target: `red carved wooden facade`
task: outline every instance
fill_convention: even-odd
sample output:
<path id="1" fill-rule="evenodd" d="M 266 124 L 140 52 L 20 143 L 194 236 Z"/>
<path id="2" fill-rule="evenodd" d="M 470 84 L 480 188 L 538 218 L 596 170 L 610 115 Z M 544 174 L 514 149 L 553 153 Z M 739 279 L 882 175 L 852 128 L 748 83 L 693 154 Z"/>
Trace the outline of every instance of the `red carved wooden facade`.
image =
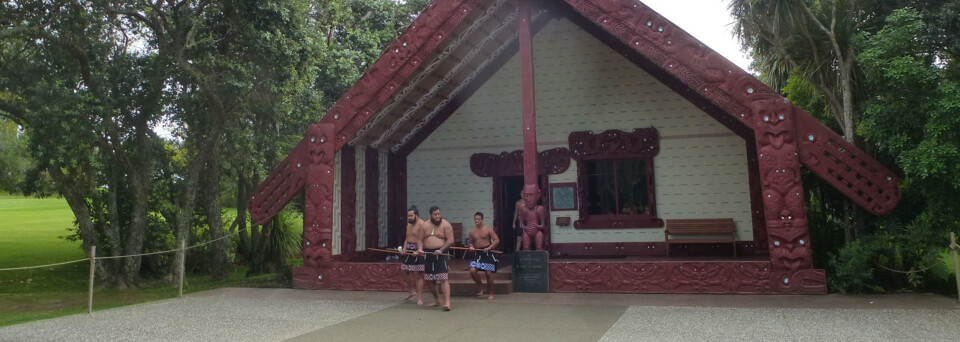
<path id="1" fill-rule="evenodd" d="M 750 184 L 753 195 L 755 234 L 753 243 L 765 246 L 737 244 L 739 248 L 768 252 L 769 261 L 551 262 L 551 290 L 561 292 L 771 293 L 825 293 L 825 272 L 812 268 L 811 247 L 800 169 L 801 163 L 871 213 L 879 215 L 891 211 L 899 200 L 898 177 L 774 91 L 641 3 L 633 0 L 559 0 L 535 2 L 530 18 L 532 35 L 552 16 L 567 17 L 741 136 L 749 136 Z M 392 226 L 403 220 L 406 194 L 406 157 L 518 49 L 516 2 L 507 0 L 445 0 L 432 3 L 328 112 L 256 190 L 250 200 L 251 219 L 258 224 L 268 223 L 299 190 L 305 191 L 304 242 L 304 266 L 294 269 L 295 288 L 402 290 L 403 284 L 398 265 L 387 263 L 354 263 L 332 259 L 333 201 L 341 201 L 341 240 L 344 252 L 355 239 L 355 215 L 367 215 L 367 243 L 375 243 L 377 234 L 368 221 L 386 220 Z M 347 201 L 356 201 L 356 190 L 347 190 L 361 176 L 367 182 L 388 181 L 387 217 L 377 216 L 377 192 L 366 191 L 366 211 L 358 214 Z M 391 150 L 387 162 L 390 172 L 385 180 L 370 171 L 363 175 L 347 174 L 356 158 L 364 158 L 369 169 L 376 169 L 378 158 L 372 147 Z M 644 250 L 657 249 L 657 243 L 595 244 L 623 255 L 645 255 Z M 334 199 L 334 156 L 341 152 L 342 198 Z M 411 108 L 394 126 L 384 114 L 385 105 L 400 114 L 404 105 Z M 451 80 L 434 81 L 423 73 L 451 70 Z M 401 234 L 392 229 L 387 240 L 395 245 Z M 435 89 L 439 94 L 410 95 L 422 89 Z M 557 250 L 575 246 L 554 246 Z"/>

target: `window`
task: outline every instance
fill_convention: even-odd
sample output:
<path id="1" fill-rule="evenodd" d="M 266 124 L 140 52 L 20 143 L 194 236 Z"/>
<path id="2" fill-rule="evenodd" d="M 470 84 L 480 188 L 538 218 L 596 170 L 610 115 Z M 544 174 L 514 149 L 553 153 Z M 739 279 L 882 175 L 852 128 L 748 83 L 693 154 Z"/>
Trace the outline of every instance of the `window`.
<path id="1" fill-rule="evenodd" d="M 610 130 L 596 135 L 591 132 L 575 132 L 570 135 L 570 145 L 573 158 L 577 160 L 580 207 L 580 219 L 573 224 L 576 229 L 638 228 L 653 227 L 663 227 L 663 221 L 656 217 L 653 169 L 653 158 L 658 152 L 658 133 L 653 127 L 626 132 L 615 130 Z"/>
<path id="2" fill-rule="evenodd" d="M 647 190 L 646 163 L 644 159 L 625 159 L 621 160 L 600 160 L 583 162 L 587 176 L 587 187 L 589 191 L 586 195 L 589 206 L 587 212 L 591 215 L 627 215 L 647 213 L 649 201 Z"/>

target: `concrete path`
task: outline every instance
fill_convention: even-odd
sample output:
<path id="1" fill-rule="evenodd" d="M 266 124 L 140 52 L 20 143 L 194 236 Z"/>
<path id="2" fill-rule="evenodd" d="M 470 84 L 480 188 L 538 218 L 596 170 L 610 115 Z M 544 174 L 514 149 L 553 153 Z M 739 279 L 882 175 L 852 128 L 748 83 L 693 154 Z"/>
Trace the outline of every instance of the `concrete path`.
<path id="1" fill-rule="evenodd" d="M 610 294 L 538 294 L 518 293 L 500 296 L 493 303 L 483 299 L 453 297 L 453 311 L 445 312 L 401 300 L 404 294 L 391 292 L 329 291 L 308 291 L 287 289 L 235 289 L 231 288 L 195 293 L 181 299 L 174 299 L 0 328 L 0 341 L 402 341 L 677 341 L 730 340 L 820 341 L 825 340 L 861 341 L 960 341 L 960 305 L 950 298 L 934 295 L 844 296 L 634 295 Z"/>

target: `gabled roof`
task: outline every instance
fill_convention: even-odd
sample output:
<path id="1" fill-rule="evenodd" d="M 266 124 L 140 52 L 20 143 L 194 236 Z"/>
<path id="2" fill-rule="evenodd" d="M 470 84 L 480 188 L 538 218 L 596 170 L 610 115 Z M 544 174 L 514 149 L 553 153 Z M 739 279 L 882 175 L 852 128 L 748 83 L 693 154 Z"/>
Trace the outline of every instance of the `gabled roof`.
<path id="1" fill-rule="evenodd" d="M 744 136 L 752 134 L 769 145 L 796 144 L 796 156 L 803 164 L 871 213 L 882 214 L 891 211 L 899 200 L 898 178 L 890 171 L 770 88 L 637 0 L 535 0 L 532 26 L 541 25 L 556 16 L 564 15 L 688 99 L 723 124 Z M 336 133 L 335 147 L 338 151 L 344 144 L 363 145 L 408 154 L 488 77 L 517 51 L 517 9 L 515 0 L 438 0 L 433 2 L 341 98 L 321 120 L 321 124 L 332 124 Z M 284 195 L 303 186 L 305 175 L 290 166 L 306 159 L 307 145 L 303 141 L 255 192 L 261 196 L 251 199 L 252 218 L 260 223 L 274 216 L 292 196 Z"/>

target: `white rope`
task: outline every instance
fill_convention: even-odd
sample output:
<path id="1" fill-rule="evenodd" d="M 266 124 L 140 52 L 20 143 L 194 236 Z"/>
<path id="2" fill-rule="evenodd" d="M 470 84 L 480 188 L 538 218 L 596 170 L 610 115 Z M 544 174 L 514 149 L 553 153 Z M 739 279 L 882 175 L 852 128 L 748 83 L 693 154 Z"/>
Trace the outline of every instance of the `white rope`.
<path id="1" fill-rule="evenodd" d="M 81 262 L 85 262 L 90 260 L 90 258 L 76 260 L 45 265 L 9 268 L 0 268 L 0 271 L 4 271 L 21 270 L 41 268 L 49 267 Z M 114 259 L 132 257 L 155 255 L 179 251 L 180 248 L 162 251 L 130 255 L 116 256 L 100 257 L 96 257 L 95 260 Z M 212 240 L 199 244 L 184 248 L 186 250 L 202 246 L 230 237 L 239 233 L 239 231 L 235 231 L 220 238 Z"/>
<path id="2" fill-rule="evenodd" d="M 47 267 L 56 266 L 74 263 L 80 262 L 89 261 L 89 258 L 85 259 L 82 259 L 64 262 L 52 264 L 35 266 L 22 267 L 8 268 L 0 268 L 0 271 L 21 270 Z"/>

